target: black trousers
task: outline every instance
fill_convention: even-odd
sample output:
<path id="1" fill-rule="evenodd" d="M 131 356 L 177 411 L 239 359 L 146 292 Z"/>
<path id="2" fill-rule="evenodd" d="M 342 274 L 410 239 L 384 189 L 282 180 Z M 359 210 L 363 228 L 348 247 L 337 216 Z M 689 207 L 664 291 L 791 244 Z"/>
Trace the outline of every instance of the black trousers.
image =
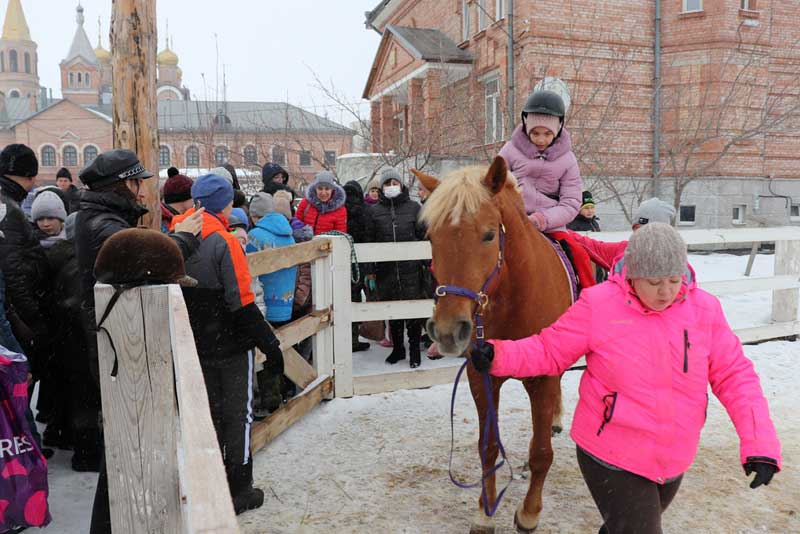
<path id="1" fill-rule="evenodd" d="M 605 524 L 608 534 L 662 534 L 661 523 L 661 516 L 676 495 L 683 476 L 671 482 L 661 485 L 627 471 L 614 470 L 602 465 L 578 447 L 577 458 L 581 472 Z"/>

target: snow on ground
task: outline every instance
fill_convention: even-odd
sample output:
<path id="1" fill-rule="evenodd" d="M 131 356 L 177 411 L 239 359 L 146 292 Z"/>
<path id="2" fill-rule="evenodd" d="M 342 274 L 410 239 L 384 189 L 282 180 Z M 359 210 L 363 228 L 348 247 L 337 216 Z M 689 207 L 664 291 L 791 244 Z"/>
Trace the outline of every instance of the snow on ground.
<path id="1" fill-rule="evenodd" d="M 450 386 L 440 386 L 430 389 L 334 400 L 320 406 L 256 456 L 256 484 L 267 492 L 264 508 L 240 516 L 243 533 L 344 532 L 466 532 L 477 501 L 478 490 L 459 490 L 447 478 Z M 665 516 L 665 532 L 732 533 L 740 534 L 800 532 L 800 420 L 795 413 L 800 400 L 794 383 L 800 379 L 800 343 L 775 342 L 746 347 L 746 354 L 756 362 L 784 448 L 784 470 L 766 490 L 749 490 L 738 462 L 738 439 L 722 407 L 712 400 L 697 460 L 687 475 L 676 501 Z M 545 486 L 545 507 L 538 533 L 595 533 L 600 520 L 578 471 L 573 444 L 566 433 L 554 439 L 555 459 Z M 47 529 L 60 534 L 83 534 L 87 532 L 97 474 L 76 474 L 69 469 L 70 452 L 58 451 L 49 464 L 52 526 Z M 531 431 L 529 402 L 519 382 L 509 381 L 502 390 L 500 430 L 516 472 L 524 462 Z M 455 473 L 474 480 L 478 473 L 476 416 L 466 385 L 462 384 L 457 401 Z M 737 328 L 769 323 L 772 293 L 764 292 L 721 298 L 731 326 Z M 748 256 L 716 254 L 690 256 L 700 281 L 742 278 Z M 354 354 L 354 375 L 408 370 L 408 360 L 391 367 L 383 362 L 390 350 L 373 345 L 370 351 Z M 499 531 L 512 532 L 513 511 L 527 489 L 527 480 L 516 479 L 498 513 Z M 578 374 L 569 372 L 562 382 L 567 430 L 576 401 Z M 751 276 L 770 276 L 773 271 L 774 255 L 758 255 Z M 422 368 L 458 364 L 461 360 L 430 361 L 423 354 Z M 506 471 L 497 484 L 505 484 Z"/>

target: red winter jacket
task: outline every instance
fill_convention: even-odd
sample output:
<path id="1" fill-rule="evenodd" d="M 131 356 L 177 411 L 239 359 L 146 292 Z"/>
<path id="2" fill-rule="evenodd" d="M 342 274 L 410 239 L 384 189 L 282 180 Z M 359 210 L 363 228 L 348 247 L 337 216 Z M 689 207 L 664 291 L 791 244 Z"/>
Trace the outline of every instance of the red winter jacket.
<path id="1" fill-rule="evenodd" d="M 309 187 L 306 197 L 299 204 L 295 214 L 297 218 L 312 228 L 314 235 L 336 230 L 347 234 L 347 214 L 345 206 L 346 195 L 342 187 L 335 183 L 329 182 L 324 184 L 334 190 L 330 199 L 324 203 L 320 201 L 316 195 L 316 187 L 321 181 L 315 180 Z"/>

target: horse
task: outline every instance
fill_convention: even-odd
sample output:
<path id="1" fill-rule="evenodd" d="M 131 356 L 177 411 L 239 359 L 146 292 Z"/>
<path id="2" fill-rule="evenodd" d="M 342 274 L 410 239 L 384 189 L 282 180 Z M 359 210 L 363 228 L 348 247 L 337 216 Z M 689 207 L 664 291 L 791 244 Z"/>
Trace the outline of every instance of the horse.
<path id="1" fill-rule="evenodd" d="M 466 353 L 476 335 L 473 317 L 480 306 L 486 339 L 519 339 L 536 333 L 556 320 L 572 303 L 570 278 L 553 245 L 528 220 L 517 182 L 510 172 L 504 159 L 498 156 L 487 170 L 485 166 L 468 167 L 448 174 L 442 181 L 413 169 L 413 173 L 431 193 L 423 208 L 420 222 L 427 226 L 439 296 L 432 318 L 427 323 L 427 331 L 444 356 L 458 356 Z M 553 458 L 551 435 L 560 431 L 561 400 L 560 377 L 541 376 L 521 380 L 531 400 L 533 435 L 529 448 L 530 485 L 526 496 L 515 511 L 514 524 L 519 532 L 531 532 L 537 528 L 542 507 L 542 488 Z M 486 480 L 470 530 L 471 534 L 494 533 L 494 518 L 487 516 L 485 511 L 494 507 L 497 497 L 496 482 L 493 467 L 498 455 L 497 435 L 489 428 L 488 443 L 483 443 L 488 407 L 484 377 L 469 363 L 467 369 L 468 382 L 479 417 L 479 450 L 485 450 L 482 467 Z M 447 286 L 459 286 L 480 295 L 479 304 L 464 295 L 442 293 L 441 289 Z M 500 388 L 507 378 L 490 377 L 494 414 L 498 409 Z"/>

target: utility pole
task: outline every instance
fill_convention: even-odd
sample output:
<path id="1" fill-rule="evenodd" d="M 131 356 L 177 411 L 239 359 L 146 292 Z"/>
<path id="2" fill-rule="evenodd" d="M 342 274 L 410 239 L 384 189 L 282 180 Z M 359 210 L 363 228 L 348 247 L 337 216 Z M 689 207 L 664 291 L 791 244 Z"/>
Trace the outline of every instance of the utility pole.
<path id="1" fill-rule="evenodd" d="M 156 22 L 156 0 L 112 0 L 111 40 L 113 79 L 113 143 L 115 148 L 125 148 L 135 152 L 144 166 L 154 174 L 158 174 L 158 136 L 156 78 L 157 31 Z M 160 209 L 158 177 L 142 181 L 146 190 L 149 213 L 144 222 L 148 226 L 156 230 L 160 229 Z"/>

